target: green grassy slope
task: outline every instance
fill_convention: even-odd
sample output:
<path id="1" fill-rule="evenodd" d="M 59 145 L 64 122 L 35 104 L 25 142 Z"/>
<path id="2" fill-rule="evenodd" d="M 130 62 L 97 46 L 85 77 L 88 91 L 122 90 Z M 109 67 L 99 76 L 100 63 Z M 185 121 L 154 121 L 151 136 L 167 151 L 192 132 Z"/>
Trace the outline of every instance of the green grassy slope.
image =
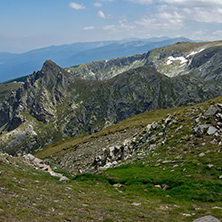
<path id="1" fill-rule="evenodd" d="M 166 121 L 166 117 L 169 113 L 175 120 L 168 129 L 167 139 L 164 144 L 152 152 L 147 152 L 145 156 L 139 153 L 126 161 L 121 166 L 103 171 L 96 174 L 82 174 L 70 178 L 69 182 L 60 182 L 46 173 L 31 168 L 22 163 L 20 159 L 0 154 L 0 181 L 1 187 L 0 192 L 1 196 L 0 203 L 0 220 L 5 221 L 120 221 L 192 221 L 197 218 L 207 215 L 212 215 L 222 220 L 222 179 L 218 179 L 222 174 L 221 162 L 222 156 L 220 141 L 220 136 L 212 135 L 194 136 L 192 132 L 196 118 L 212 105 L 222 102 L 222 97 L 214 99 L 192 107 L 183 107 L 167 110 L 158 110 L 150 111 L 123 121 L 115 125 L 89 137 L 84 137 L 54 144 L 47 147 L 37 154 L 39 158 L 61 151 L 62 143 L 67 153 L 71 144 L 85 143 L 89 140 L 98 141 L 100 137 L 117 133 L 124 130 L 129 131 L 136 127 L 141 131 L 144 126 L 154 121 L 160 124 L 162 120 Z M 202 119 L 202 120 L 214 125 L 214 118 Z M 169 189 L 154 188 L 165 184 L 169 185 Z M 161 136 L 158 126 L 154 133 Z M 149 145 L 144 142 L 144 148 Z"/>

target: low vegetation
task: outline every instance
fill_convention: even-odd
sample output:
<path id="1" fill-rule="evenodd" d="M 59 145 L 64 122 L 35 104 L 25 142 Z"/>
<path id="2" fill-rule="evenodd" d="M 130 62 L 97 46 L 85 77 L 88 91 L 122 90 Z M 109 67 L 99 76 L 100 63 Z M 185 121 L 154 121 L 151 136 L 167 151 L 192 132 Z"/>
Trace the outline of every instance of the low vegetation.
<path id="1" fill-rule="evenodd" d="M 221 160 L 222 156 L 221 145 L 213 143 L 215 135 L 206 135 L 199 137 L 193 136 L 192 129 L 196 118 L 206 109 L 222 101 L 220 97 L 192 107 L 181 107 L 173 109 L 149 111 L 121 122 L 93 135 L 56 143 L 45 148 L 35 156 L 41 157 L 52 155 L 65 147 L 68 153 L 70 145 L 87 142 L 89 140 L 97 141 L 101 136 L 114 134 L 124 130 L 129 131 L 136 127 L 141 130 L 148 124 L 173 115 L 178 120 L 169 128 L 168 138 L 162 146 L 142 156 L 139 153 L 124 162 L 118 167 L 108 169 L 104 171 L 99 171 L 95 174 L 80 174 L 74 177 L 64 171 L 70 180 L 62 182 L 46 173 L 32 168 L 24 164 L 19 157 L 12 157 L 1 153 L 0 160 L 0 191 L 1 195 L 0 206 L 0 220 L 5 221 L 120 221 L 192 221 L 197 218 L 207 215 L 211 215 L 220 219 L 222 214 L 222 181 Z M 175 129 L 180 128 L 180 124 L 184 124 L 179 134 L 175 133 Z M 214 118 L 209 118 L 207 123 L 214 124 Z"/>

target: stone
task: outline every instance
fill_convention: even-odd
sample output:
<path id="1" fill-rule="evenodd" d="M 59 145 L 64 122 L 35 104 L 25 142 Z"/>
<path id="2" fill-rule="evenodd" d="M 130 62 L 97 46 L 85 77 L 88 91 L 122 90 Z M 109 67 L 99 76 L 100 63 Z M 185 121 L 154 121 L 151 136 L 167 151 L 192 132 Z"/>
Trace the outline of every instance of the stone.
<path id="1" fill-rule="evenodd" d="M 221 221 L 216 218 L 210 215 L 209 216 L 205 216 L 194 220 L 193 222 L 219 222 Z"/>
<path id="2" fill-rule="evenodd" d="M 202 124 L 198 126 L 193 129 L 193 133 L 197 135 L 197 136 L 201 136 L 206 132 L 207 132 L 209 127 L 211 126 L 207 124 Z"/>
<path id="3" fill-rule="evenodd" d="M 165 124 L 169 124 L 171 121 L 171 116 L 168 116 L 165 120 Z"/>
<path id="4" fill-rule="evenodd" d="M 166 184 L 162 184 L 161 186 L 163 190 L 167 190 L 171 189 L 171 186 L 170 186 Z"/>
<path id="5" fill-rule="evenodd" d="M 222 179 L 222 175 L 221 176 L 220 174 L 219 179 Z"/>
<path id="6" fill-rule="evenodd" d="M 207 117 L 216 115 L 217 113 L 221 111 L 217 106 L 213 106 L 211 107 L 207 110 L 205 114 Z"/>
<path id="7" fill-rule="evenodd" d="M 31 161 L 32 161 L 36 158 L 31 154 L 27 154 L 26 157 Z"/>
<path id="8" fill-rule="evenodd" d="M 66 176 L 62 176 L 59 181 L 69 181 L 69 180 Z"/>
<path id="9" fill-rule="evenodd" d="M 215 134 L 217 130 L 215 127 L 211 126 L 210 126 L 207 131 L 207 134 L 210 135 Z"/>
<path id="10" fill-rule="evenodd" d="M 135 202 L 130 205 L 136 206 L 140 206 L 142 204 L 140 203 Z"/>
<path id="11" fill-rule="evenodd" d="M 220 113 L 219 113 L 216 115 L 219 120 L 222 120 L 222 114 Z"/>
<path id="12" fill-rule="evenodd" d="M 183 213 L 181 214 L 186 217 L 191 217 L 193 215 L 189 214 Z"/>
<path id="13" fill-rule="evenodd" d="M 201 153 L 200 152 L 199 157 L 202 157 L 206 155 L 205 153 Z"/>
<path id="14" fill-rule="evenodd" d="M 32 161 L 34 165 L 38 166 L 43 164 L 43 160 L 36 158 L 35 157 L 33 161 Z"/>
<path id="15" fill-rule="evenodd" d="M 217 102 L 217 106 L 220 108 L 222 108 L 222 104 L 218 103 Z"/>

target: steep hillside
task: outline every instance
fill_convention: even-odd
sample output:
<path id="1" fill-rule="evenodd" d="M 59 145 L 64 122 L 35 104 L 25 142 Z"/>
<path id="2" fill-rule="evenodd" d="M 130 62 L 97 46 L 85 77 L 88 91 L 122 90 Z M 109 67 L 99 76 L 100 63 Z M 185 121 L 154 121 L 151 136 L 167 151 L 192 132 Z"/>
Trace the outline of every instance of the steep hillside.
<path id="1" fill-rule="evenodd" d="M 138 55 L 130 56 L 122 58 L 118 58 L 107 60 L 103 60 L 95 62 L 83 64 L 81 65 L 68 68 L 64 69 L 68 72 L 74 75 L 75 76 L 85 79 L 106 80 L 111 78 L 117 75 L 129 70 L 133 68 L 143 67 L 146 61 L 146 54 L 140 54 Z"/>
<path id="2" fill-rule="evenodd" d="M 126 57 L 109 60 L 104 60 L 74 67 L 66 68 L 67 71 L 73 74 L 82 78 L 89 79 L 97 79 L 101 80 L 105 79 L 109 79 L 119 74 L 132 68 L 147 66 L 151 66 L 159 72 L 167 76 L 172 77 L 188 74 L 193 75 L 198 78 L 202 78 L 208 80 L 217 79 L 221 74 L 221 69 L 220 69 L 222 62 L 221 57 L 222 45 L 222 41 L 218 41 L 216 42 L 194 43 L 185 42 L 179 43 L 166 47 L 156 49 L 152 50 L 147 53 Z"/>
<path id="3" fill-rule="evenodd" d="M 195 77 L 200 78 L 207 80 L 217 79 L 221 74 L 220 68 L 222 63 L 221 59 L 222 41 L 216 41 L 218 42 L 194 43 L 181 43 L 171 46 L 150 51 L 147 57 L 147 61 L 146 65 L 150 65 L 160 72 L 170 77 L 181 75 L 188 74 L 194 75 Z"/>
<path id="4" fill-rule="evenodd" d="M 106 81 L 84 80 L 76 77 L 68 73 L 51 61 L 46 61 L 42 69 L 28 78 L 25 83 L 16 92 L 12 93 L 9 99 L 3 103 L 3 106 L 0 111 L 0 119 L 1 139 L 0 146 L 2 150 L 12 154 L 23 151 L 32 152 L 40 148 L 46 144 L 61 140 L 63 138 L 71 137 L 79 135 L 91 134 L 120 121 L 145 111 L 160 108 L 165 108 L 195 104 L 217 96 L 222 94 L 220 85 L 195 79 L 188 76 L 184 77 L 170 78 L 157 72 L 150 67 L 143 67 L 130 70 Z"/>

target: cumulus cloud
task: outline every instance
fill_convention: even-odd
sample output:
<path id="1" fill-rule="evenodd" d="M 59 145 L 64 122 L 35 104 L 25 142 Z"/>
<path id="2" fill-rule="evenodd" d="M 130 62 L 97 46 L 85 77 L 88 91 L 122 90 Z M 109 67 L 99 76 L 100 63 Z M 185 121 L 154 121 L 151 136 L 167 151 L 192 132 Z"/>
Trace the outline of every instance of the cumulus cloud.
<path id="1" fill-rule="evenodd" d="M 134 3 L 136 3 L 140 4 L 145 5 L 149 4 L 153 2 L 152 0 L 126 0 Z"/>
<path id="2" fill-rule="evenodd" d="M 108 25 L 103 28 L 105 30 L 117 31 L 117 26 L 115 25 Z"/>
<path id="3" fill-rule="evenodd" d="M 207 7 L 205 6 L 209 7 L 222 6 L 222 1 L 220 0 L 162 0 L 162 2 L 167 2 L 165 3 L 171 4 L 182 5 L 187 7 L 191 6 L 202 7 Z"/>
<path id="4" fill-rule="evenodd" d="M 81 5 L 77 3 L 73 2 L 70 2 L 69 5 L 69 7 L 74 9 L 79 10 L 85 9 L 85 7 L 82 3 Z"/>
<path id="5" fill-rule="evenodd" d="M 184 17 L 174 6 L 173 8 L 166 6 L 161 6 L 163 7 L 159 7 L 157 12 L 153 14 L 148 14 L 144 16 L 140 19 L 134 22 L 138 25 L 143 26 L 146 28 L 152 29 L 153 30 L 157 29 L 168 30 L 179 30 L 184 27 Z"/>
<path id="6" fill-rule="evenodd" d="M 100 10 L 98 13 L 98 17 L 102 18 L 103 19 L 107 18 L 106 17 L 103 11 Z"/>
<path id="7" fill-rule="evenodd" d="M 94 26 L 90 26 L 88 27 L 84 27 L 83 30 L 92 30 L 96 28 Z"/>
<path id="8" fill-rule="evenodd" d="M 102 7 L 102 3 L 98 2 L 95 2 L 94 5 L 94 7 Z"/>

